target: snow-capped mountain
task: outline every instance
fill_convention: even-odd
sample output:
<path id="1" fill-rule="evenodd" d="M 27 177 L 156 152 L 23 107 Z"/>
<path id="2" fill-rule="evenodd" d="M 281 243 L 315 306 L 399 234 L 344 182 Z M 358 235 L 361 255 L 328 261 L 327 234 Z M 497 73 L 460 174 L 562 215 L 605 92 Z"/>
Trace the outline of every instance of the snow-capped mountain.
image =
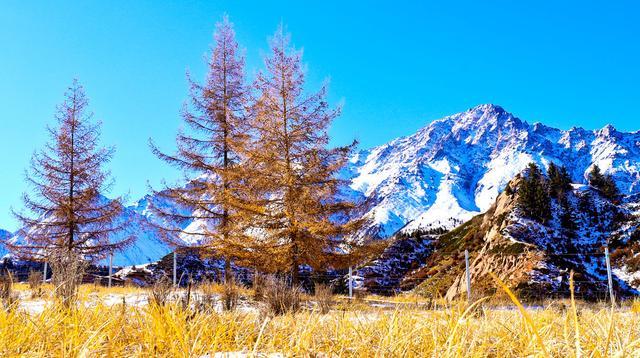
<path id="1" fill-rule="evenodd" d="M 597 164 L 604 172 L 612 175 L 623 194 L 640 193 L 640 132 L 626 133 L 616 131 L 611 125 L 599 130 L 587 130 L 579 128 L 560 130 L 537 123 L 529 124 L 495 105 L 485 104 L 432 122 L 412 135 L 396 139 L 386 144 L 359 152 L 353 156 L 342 174 L 351 181 L 349 196 L 369 199 L 371 205 L 366 213 L 372 219 L 371 224 L 359 235 L 387 238 L 401 229 L 406 233 L 421 229 L 453 228 L 489 208 L 506 185 L 532 161 L 545 168 L 552 161 L 567 167 L 575 183 L 585 183 L 585 176 L 593 164 Z M 150 203 L 166 210 L 179 210 L 156 195 L 149 194 L 125 209 L 121 219 L 130 223 L 128 231 L 119 235 L 135 235 L 139 241 L 122 253 L 116 254 L 114 262 L 118 265 L 142 264 L 157 260 L 171 250 L 159 237 L 150 224 L 160 220 L 150 208 Z M 196 231 L 199 223 L 184 223 Z M 0 246 L 0 257 L 7 251 Z M 190 242 L 194 238 L 182 238 Z"/>
<path id="2" fill-rule="evenodd" d="M 4 242 L 4 241 L 9 239 L 12 235 L 9 231 L 2 229 L 0 229 L 0 242 Z M 0 243 L 0 258 L 2 258 L 5 254 L 6 256 L 6 250 L 4 250 L 2 245 Z"/>
<path id="3" fill-rule="evenodd" d="M 367 214 L 373 219 L 368 233 L 384 239 L 400 229 L 409 232 L 415 230 L 441 227 L 452 228 L 489 208 L 508 182 L 530 162 L 535 162 L 544 167 L 553 162 L 567 167 L 574 182 L 583 183 L 592 165 L 597 164 L 605 172 L 612 175 L 621 191 L 626 194 L 638 192 L 640 188 L 640 132 L 626 133 L 618 132 L 611 125 L 597 131 L 574 128 L 567 130 L 556 129 L 538 123 L 530 124 L 518 118 L 496 105 L 484 104 L 433 122 L 412 135 L 396 139 L 388 143 L 359 153 L 352 158 L 348 170 L 353 190 L 371 199 L 373 205 Z"/>

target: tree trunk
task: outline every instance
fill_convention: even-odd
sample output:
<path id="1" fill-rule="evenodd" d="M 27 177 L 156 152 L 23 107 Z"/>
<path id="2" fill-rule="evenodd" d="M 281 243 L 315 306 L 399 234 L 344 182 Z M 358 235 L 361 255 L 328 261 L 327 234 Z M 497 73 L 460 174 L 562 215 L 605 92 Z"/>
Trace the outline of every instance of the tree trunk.
<path id="1" fill-rule="evenodd" d="M 231 284 L 233 281 L 233 274 L 231 265 L 231 261 L 229 258 L 225 258 L 224 276 L 224 280 L 225 284 Z"/>

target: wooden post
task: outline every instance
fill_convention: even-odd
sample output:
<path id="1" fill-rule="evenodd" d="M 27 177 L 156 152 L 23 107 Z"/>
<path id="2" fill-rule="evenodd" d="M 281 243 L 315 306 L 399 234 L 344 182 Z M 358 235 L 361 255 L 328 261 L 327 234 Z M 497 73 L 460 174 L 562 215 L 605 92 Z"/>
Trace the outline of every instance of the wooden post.
<path id="1" fill-rule="evenodd" d="M 113 259 L 113 253 L 110 253 L 109 262 L 109 269 L 108 284 L 108 288 L 111 288 L 112 286 L 112 277 Z"/>
<path id="2" fill-rule="evenodd" d="M 615 304 L 615 299 L 613 287 L 612 274 L 611 268 L 609 250 L 607 245 L 605 248 L 605 256 L 607 272 L 608 284 L 610 298 L 612 306 L 616 305 Z"/>
<path id="3" fill-rule="evenodd" d="M 177 249 L 173 254 L 173 285 L 176 286 L 177 284 Z"/>
<path id="4" fill-rule="evenodd" d="M 353 296 L 353 285 L 352 272 L 352 268 L 350 265 L 349 270 L 348 283 L 348 287 L 349 297 L 351 299 Z"/>
<path id="5" fill-rule="evenodd" d="M 465 258 L 466 278 L 466 283 L 467 299 L 470 304 L 471 300 L 471 286 L 470 279 L 471 279 L 470 275 L 469 258 L 469 254 L 468 250 L 465 250 Z"/>

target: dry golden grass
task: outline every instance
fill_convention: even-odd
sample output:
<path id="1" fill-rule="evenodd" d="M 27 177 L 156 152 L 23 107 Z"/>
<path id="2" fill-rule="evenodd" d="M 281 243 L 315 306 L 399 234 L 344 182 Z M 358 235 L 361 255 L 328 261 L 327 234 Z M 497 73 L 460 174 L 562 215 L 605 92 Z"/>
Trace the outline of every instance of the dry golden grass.
<path id="1" fill-rule="evenodd" d="M 282 353 L 287 356 L 347 356 L 484 357 L 561 356 L 570 357 L 640 356 L 640 304 L 634 302 L 627 308 L 612 310 L 569 300 L 569 305 L 552 305 L 544 309 L 527 309 L 504 287 L 514 301 L 513 309 L 491 309 L 484 307 L 486 300 L 481 300 L 468 307 L 463 301 L 441 309 L 423 309 L 401 304 L 397 310 L 376 308 L 361 302 L 354 304 L 342 302 L 329 314 L 307 311 L 269 317 L 254 309 L 246 308 L 232 312 L 185 310 L 178 302 L 163 306 L 104 305 L 82 306 L 75 310 L 63 310 L 49 304 L 40 314 L 21 309 L 0 310 L 0 356 L 72 356 L 146 357 L 150 356 L 189 357 L 221 352 Z M 81 290 L 81 298 L 89 295 L 144 294 L 145 289 L 121 287 L 109 289 L 84 285 Z"/>
<path id="2" fill-rule="evenodd" d="M 48 307 L 40 315 L 18 310 L 0 311 L 0 356 L 197 356 L 209 353 L 237 351 L 252 352 L 279 352 L 289 355 L 304 355 L 323 354 L 341 356 L 530 356 L 574 356 L 580 351 L 586 356 L 605 356 L 616 354 L 632 356 L 640 354 L 640 328 L 637 313 L 583 309 L 578 316 L 571 310 L 564 311 L 549 309 L 528 311 L 525 320 L 518 310 L 461 311 L 458 307 L 440 311 L 400 309 L 391 311 L 347 312 L 334 311 L 327 315 L 307 311 L 267 319 L 254 311 L 220 313 L 183 310 L 179 305 L 132 307 L 98 305 L 90 308 L 83 307 L 72 311 Z"/>

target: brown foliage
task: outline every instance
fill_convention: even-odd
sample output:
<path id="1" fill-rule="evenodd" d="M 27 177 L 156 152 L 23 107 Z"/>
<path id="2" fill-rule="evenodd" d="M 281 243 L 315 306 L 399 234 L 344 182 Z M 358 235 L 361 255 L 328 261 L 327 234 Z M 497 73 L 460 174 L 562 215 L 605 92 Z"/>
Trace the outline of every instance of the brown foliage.
<path id="1" fill-rule="evenodd" d="M 168 222 L 161 228 L 165 241 L 176 246 L 184 245 L 183 237 L 193 237 L 203 252 L 226 259 L 226 275 L 230 275 L 230 260 L 237 256 L 240 235 L 234 225 L 246 206 L 242 193 L 243 177 L 240 173 L 241 156 L 248 138 L 244 117 L 244 109 L 246 102 L 246 90 L 244 84 L 244 59 L 239 53 L 232 24 L 225 18 L 217 26 L 214 38 L 215 43 L 209 63 L 209 69 L 206 81 L 203 85 L 189 79 L 190 85 L 189 105 L 184 105 L 183 118 L 188 130 L 179 132 L 176 138 L 177 151 L 174 155 L 165 154 L 151 142 L 152 151 L 161 159 L 183 171 L 188 181 L 188 186 L 167 186 L 164 190 L 156 192 L 158 197 L 174 203 L 178 209 L 174 211 L 151 204 L 152 209 Z M 198 227 L 187 229 L 183 224 L 191 219 L 203 224 Z"/>
<path id="2" fill-rule="evenodd" d="M 355 145 L 329 149 L 327 130 L 332 120 L 339 115 L 340 109 L 328 107 L 325 85 L 316 94 L 306 95 L 304 90 L 305 80 L 301 60 L 301 53 L 289 47 L 289 38 L 280 28 L 271 41 L 271 55 L 265 61 L 267 71 L 258 75 L 255 85 L 258 94 L 250 114 L 254 137 L 245 165 L 245 170 L 255 196 L 260 198 L 259 204 L 263 207 L 246 221 L 247 226 L 256 229 L 259 234 L 259 240 L 254 240 L 255 247 L 252 251 L 263 255 L 257 260 L 260 268 L 268 272 L 291 272 L 294 284 L 298 282 L 297 274 L 300 265 L 310 265 L 314 270 L 348 265 L 347 254 L 355 252 L 358 245 L 347 238 L 362 225 L 362 220 L 351 220 L 353 212 L 358 209 L 357 204 L 340 198 L 340 191 L 347 182 L 338 178 L 338 171 L 343 168 Z"/>

